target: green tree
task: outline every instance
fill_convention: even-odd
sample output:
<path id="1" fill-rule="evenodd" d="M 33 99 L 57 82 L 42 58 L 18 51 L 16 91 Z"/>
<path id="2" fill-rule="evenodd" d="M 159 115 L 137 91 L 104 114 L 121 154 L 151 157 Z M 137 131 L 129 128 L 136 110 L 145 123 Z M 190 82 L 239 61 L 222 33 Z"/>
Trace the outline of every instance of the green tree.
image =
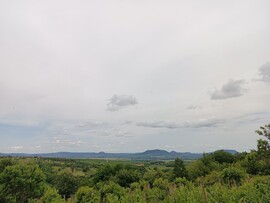
<path id="1" fill-rule="evenodd" d="M 165 200 L 165 199 L 169 192 L 169 181 L 167 179 L 159 178 L 154 181 L 153 186 L 151 193 L 152 193 L 151 196 L 154 197 L 155 201 L 160 200 Z"/>
<path id="2" fill-rule="evenodd" d="M 99 189 L 100 194 L 100 198 L 102 201 L 108 197 L 108 195 L 109 195 L 109 198 L 113 196 L 118 198 L 116 202 L 120 202 L 121 197 L 126 193 L 126 190 L 117 184 L 118 183 L 112 182 L 111 181 L 107 183 L 99 183 L 100 191 Z M 110 196 L 109 194 L 111 194 Z"/>
<path id="3" fill-rule="evenodd" d="M 113 176 L 116 174 L 116 170 L 119 168 L 115 169 L 117 167 L 110 166 L 112 165 L 107 164 L 107 165 L 99 167 L 95 175 L 93 180 L 94 180 L 95 183 L 107 181 Z"/>
<path id="4" fill-rule="evenodd" d="M 262 174 L 269 175 L 270 173 L 270 134 L 270 124 L 263 126 L 261 126 L 259 130 L 255 131 L 258 134 L 264 137 L 266 139 L 259 139 L 257 142 L 257 159 L 256 161 L 260 163 L 260 167 L 261 169 L 259 172 Z"/>
<path id="5" fill-rule="evenodd" d="M 76 202 L 79 203 L 91 203 L 100 202 L 100 196 L 94 189 L 87 186 L 82 186 L 84 187 L 80 187 L 76 193 Z"/>
<path id="6" fill-rule="evenodd" d="M 155 170 L 150 169 L 144 173 L 143 178 L 146 181 L 151 185 L 149 186 L 152 186 L 155 180 L 155 179 L 159 178 L 164 177 L 164 173 L 160 170 L 159 169 Z"/>
<path id="7" fill-rule="evenodd" d="M 58 193 L 56 189 L 51 187 L 47 187 L 49 188 L 46 188 L 45 192 L 41 198 L 42 202 L 45 203 L 65 203 L 65 200 L 61 198 L 61 197 Z"/>
<path id="8" fill-rule="evenodd" d="M 270 157 L 270 142 L 269 144 L 270 138 L 270 124 L 267 125 L 263 126 L 262 126 L 259 128 L 261 129 L 254 131 L 258 134 L 265 137 L 266 139 L 267 140 L 260 139 L 258 140 L 257 145 L 258 150 L 259 154 L 260 154 L 268 158 Z"/>
<path id="9" fill-rule="evenodd" d="M 129 187 L 131 183 L 136 182 L 138 182 L 140 179 L 140 175 L 136 170 L 132 169 L 128 170 L 127 169 L 123 169 L 119 171 L 116 176 L 117 182 L 120 186 L 125 187 Z"/>
<path id="10" fill-rule="evenodd" d="M 235 161 L 235 157 L 230 153 L 223 150 L 219 150 L 217 151 L 216 151 L 209 155 L 213 160 L 221 164 L 226 163 L 233 163 Z"/>
<path id="11" fill-rule="evenodd" d="M 5 169 L 7 166 L 14 165 L 15 164 L 13 160 L 11 159 L 13 158 L 8 157 L 6 158 L 1 158 L 0 163 L 0 173 L 2 173 Z"/>
<path id="12" fill-rule="evenodd" d="M 258 132 L 258 134 L 263 136 L 269 140 L 270 140 L 270 124 L 263 126 L 260 127 L 260 129 L 255 131 L 257 134 Z"/>
<path id="13" fill-rule="evenodd" d="M 178 178 L 181 177 L 179 178 L 187 177 L 187 171 L 185 166 L 183 160 L 179 159 L 181 158 L 176 158 L 175 161 L 173 170 L 174 178 Z"/>
<path id="14" fill-rule="evenodd" d="M 38 198 L 41 196 L 44 190 L 45 176 L 38 166 L 36 165 L 16 164 L 18 165 L 7 166 L 0 176 L 0 184 L 2 184 L 2 188 L 0 196 L 1 201 L 10 203 L 11 202 L 17 202 L 24 203 L 28 201 L 29 199 Z"/>
<path id="15" fill-rule="evenodd" d="M 261 170 L 261 168 L 258 162 L 259 158 L 258 160 L 258 155 L 257 151 L 251 151 L 250 153 L 246 155 L 246 165 L 247 173 L 254 175 L 258 174 Z"/>
<path id="16" fill-rule="evenodd" d="M 60 173 L 57 177 L 55 181 L 55 186 L 58 190 L 61 195 L 66 198 L 69 198 L 71 194 L 75 194 L 76 191 L 78 187 L 78 184 L 77 179 L 71 172 L 65 171 L 61 173 Z"/>
<path id="17" fill-rule="evenodd" d="M 189 176 L 193 180 L 199 177 L 204 176 L 211 173 L 212 171 L 220 169 L 219 168 L 219 164 L 211 158 L 211 155 L 207 154 L 203 154 L 202 158 L 199 159 L 191 163 L 188 168 Z"/>
<path id="18" fill-rule="evenodd" d="M 269 149 L 269 144 L 267 140 L 265 140 L 259 139 L 257 143 L 257 148 L 259 153 L 261 154 L 265 154 Z"/>

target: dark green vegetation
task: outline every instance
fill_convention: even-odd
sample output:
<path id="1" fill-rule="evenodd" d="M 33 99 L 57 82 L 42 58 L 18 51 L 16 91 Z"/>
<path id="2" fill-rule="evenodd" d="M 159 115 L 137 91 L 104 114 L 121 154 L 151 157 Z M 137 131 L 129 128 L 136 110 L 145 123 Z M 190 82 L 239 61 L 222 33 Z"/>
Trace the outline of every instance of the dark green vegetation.
<path id="1" fill-rule="evenodd" d="M 30 157 L 4 157 L 0 158 L 0 203 L 11 203 L 16 202 L 23 203 L 27 202 L 36 203 L 55 203 L 68 202 L 89 203 L 87 202 L 116 203 L 121 202 L 125 203 L 146 202 L 144 203 L 169 202 L 181 203 L 188 202 L 192 203 L 221 202 L 227 203 L 231 202 L 270 203 L 270 126 L 268 125 L 255 132 L 265 138 L 258 140 L 257 150 L 246 153 L 233 154 L 223 151 L 217 151 L 213 153 L 203 155 L 200 159 L 188 162 L 178 158 L 173 161 L 138 161 L 83 159 L 73 159 Z"/>

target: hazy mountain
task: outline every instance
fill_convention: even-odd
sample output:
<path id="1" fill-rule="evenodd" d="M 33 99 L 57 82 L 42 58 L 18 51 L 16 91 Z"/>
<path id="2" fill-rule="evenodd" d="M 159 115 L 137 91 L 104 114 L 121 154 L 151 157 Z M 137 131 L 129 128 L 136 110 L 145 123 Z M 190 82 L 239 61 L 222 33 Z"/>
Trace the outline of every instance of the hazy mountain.
<path id="1" fill-rule="evenodd" d="M 8 154 L 0 153 L 0 156 L 6 156 L 27 157 L 34 157 L 32 156 L 41 157 L 64 158 L 118 158 L 122 159 L 143 160 L 169 160 L 174 159 L 177 157 L 179 157 L 185 160 L 192 160 L 200 158 L 203 154 L 202 153 L 180 152 L 171 151 L 171 152 L 166 151 L 166 150 L 155 149 L 153 150 L 148 150 L 144 152 L 136 153 L 111 153 L 101 152 L 97 153 L 93 152 L 67 152 L 45 153 L 36 154 L 16 153 L 12 153 Z M 235 150 L 231 150 L 225 149 L 227 150 L 223 150 L 232 154 L 239 153 Z"/>

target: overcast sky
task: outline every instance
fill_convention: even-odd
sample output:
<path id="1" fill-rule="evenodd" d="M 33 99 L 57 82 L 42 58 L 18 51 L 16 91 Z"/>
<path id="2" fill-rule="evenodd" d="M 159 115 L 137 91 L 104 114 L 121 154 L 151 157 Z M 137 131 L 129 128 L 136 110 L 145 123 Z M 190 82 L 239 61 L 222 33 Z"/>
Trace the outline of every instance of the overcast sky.
<path id="1" fill-rule="evenodd" d="M 260 137 L 254 132 L 259 126 L 270 123 L 270 0 L 203 0 L 171 0 L 167 1 L 155 0 L 94 0 L 90 1 L 52 0 L 41 1 L 33 0 L 2 0 L 0 6 L 0 152 L 27 152 L 31 153 L 65 151 L 100 152 L 137 152 L 155 148 L 171 151 L 207 152 L 219 149 L 235 149 L 239 151 L 247 151 L 256 148 L 256 141 Z"/>

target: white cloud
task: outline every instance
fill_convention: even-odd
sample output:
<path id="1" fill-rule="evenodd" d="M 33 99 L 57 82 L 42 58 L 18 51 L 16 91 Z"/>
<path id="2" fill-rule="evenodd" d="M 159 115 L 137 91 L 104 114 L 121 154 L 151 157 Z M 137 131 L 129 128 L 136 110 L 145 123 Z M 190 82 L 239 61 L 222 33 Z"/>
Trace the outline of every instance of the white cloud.
<path id="1" fill-rule="evenodd" d="M 215 91 L 210 93 L 211 99 L 214 100 L 219 100 L 231 98 L 238 97 L 242 96 L 246 90 L 241 86 L 244 85 L 246 82 L 243 80 L 229 80 L 227 83 L 222 86 L 220 90 L 215 90 Z"/>
<path id="2" fill-rule="evenodd" d="M 22 146 L 18 145 L 20 146 L 12 146 L 8 148 L 11 150 L 17 152 L 17 151 L 20 152 L 25 151 L 27 152 L 29 150 L 34 151 L 39 150 L 43 147 L 41 145 L 33 146 Z"/>
<path id="3" fill-rule="evenodd" d="M 86 144 L 83 141 L 79 140 L 62 139 L 61 139 L 57 137 L 53 137 L 53 139 L 49 141 L 46 141 L 45 144 L 48 144 L 53 146 L 54 147 L 79 147 L 84 144 Z"/>

